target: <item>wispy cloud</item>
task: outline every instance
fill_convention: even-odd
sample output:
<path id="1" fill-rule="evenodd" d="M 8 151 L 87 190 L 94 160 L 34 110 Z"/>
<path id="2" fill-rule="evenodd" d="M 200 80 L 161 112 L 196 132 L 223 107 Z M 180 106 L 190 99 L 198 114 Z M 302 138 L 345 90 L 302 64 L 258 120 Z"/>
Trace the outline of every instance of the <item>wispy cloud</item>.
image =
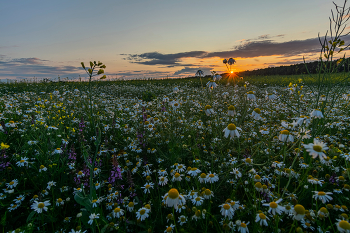
<path id="1" fill-rule="evenodd" d="M 135 63 L 147 65 L 157 65 L 170 67 L 179 66 L 189 67 L 198 66 L 198 64 L 188 64 L 181 62 L 187 58 L 195 58 L 199 59 L 219 57 L 223 59 L 231 57 L 238 58 L 254 58 L 266 56 L 275 56 L 290 57 L 302 54 L 312 53 L 313 54 L 320 52 L 320 48 L 319 37 L 302 40 L 294 40 L 283 42 L 277 42 L 270 38 L 283 37 L 284 34 L 274 36 L 270 36 L 268 33 L 264 35 L 260 35 L 257 39 L 247 39 L 237 40 L 241 43 L 230 50 L 213 52 L 205 51 L 193 51 L 169 54 L 165 54 L 158 52 L 154 52 L 139 54 L 121 54 L 126 56 L 125 60 Z M 346 43 L 344 44 L 350 43 L 350 34 L 347 36 L 342 38 Z"/>
<path id="2" fill-rule="evenodd" d="M 174 75 L 190 75 L 194 76 L 195 74 L 198 70 L 202 70 L 203 71 L 205 75 L 207 75 L 211 74 L 210 71 L 214 68 L 198 68 L 200 67 L 196 68 L 186 67 L 182 69 L 175 72 Z"/>
<path id="3" fill-rule="evenodd" d="M 81 67 L 69 66 L 58 66 L 46 65 L 45 63 L 50 61 L 34 57 L 32 58 L 22 58 L 10 59 L 4 60 L 5 56 L 0 56 L 0 76 L 10 77 L 19 79 L 32 78 L 34 77 L 43 78 L 63 76 L 69 75 L 70 77 L 75 76 L 82 75 L 84 71 L 82 73 Z"/>

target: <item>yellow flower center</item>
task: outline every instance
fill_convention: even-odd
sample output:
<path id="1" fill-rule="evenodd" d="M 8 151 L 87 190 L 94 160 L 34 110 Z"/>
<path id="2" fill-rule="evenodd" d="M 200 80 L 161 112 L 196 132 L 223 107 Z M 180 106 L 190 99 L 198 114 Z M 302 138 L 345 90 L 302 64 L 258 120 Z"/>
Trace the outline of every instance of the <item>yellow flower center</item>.
<path id="1" fill-rule="evenodd" d="M 195 199 L 196 201 L 200 201 L 202 199 L 200 197 L 196 197 Z"/>
<path id="2" fill-rule="evenodd" d="M 201 213 L 200 209 L 199 211 L 198 209 L 195 214 L 198 218 L 199 217 Z"/>
<path id="3" fill-rule="evenodd" d="M 350 225 L 347 221 L 343 220 L 339 222 L 339 227 L 343 229 L 350 230 Z"/>
<path id="4" fill-rule="evenodd" d="M 252 162 L 250 158 L 248 158 L 244 161 L 247 163 L 251 163 Z"/>
<path id="5" fill-rule="evenodd" d="M 318 196 L 325 196 L 327 194 L 325 192 L 321 191 L 319 193 L 318 191 Z"/>
<path id="6" fill-rule="evenodd" d="M 21 163 L 25 162 L 25 160 L 20 160 L 20 164 Z"/>
<path id="7" fill-rule="evenodd" d="M 297 214 L 304 215 L 305 213 L 305 209 L 302 205 L 296 204 L 298 205 L 295 205 L 294 209 Z"/>
<path id="8" fill-rule="evenodd" d="M 191 168 L 191 171 L 196 171 L 198 169 L 196 168 Z"/>
<path id="9" fill-rule="evenodd" d="M 60 198 L 58 198 L 57 202 L 60 203 L 62 202 L 62 199 Z"/>
<path id="10" fill-rule="evenodd" d="M 134 207 L 134 203 L 133 202 L 129 202 L 128 206 L 130 207 Z"/>
<path id="11" fill-rule="evenodd" d="M 205 195 L 211 195 L 211 191 L 208 189 L 205 190 Z"/>
<path id="12" fill-rule="evenodd" d="M 328 213 L 328 210 L 324 207 L 323 206 L 320 210 L 320 212 L 322 212 L 326 214 Z"/>
<path id="13" fill-rule="evenodd" d="M 167 227 L 166 232 L 171 232 L 172 231 L 172 227 Z"/>
<path id="14" fill-rule="evenodd" d="M 253 178 L 257 179 L 261 179 L 262 178 L 258 175 L 254 175 L 256 176 Z"/>
<path id="15" fill-rule="evenodd" d="M 214 174 L 210 174 L 209 177 L 212 178 L 216 176 Z"/>
<path id="16" fill-rule="evenodd" d="M 45 207 L 44 203 L 40 203 L 37 205 L 39 206 L 37 207 L 41 209 Z"/>
<path id="17" fill-rule="evenodd" d="M 181 176 L 179 175 L 181 174 L 177 173 L 175 174 L 175 178 L 177 178 Z"/>
<path id="18" fill-rule="evenodd" d="M 143 209 L 139 212 L 141 214 L 139 215 L 144 215 L 146 211 Z"/>
<path id="19" fill-rule="evenodd" d="M 145 123 L 143 124 L 148 125 L 149 123 L 149 121 L 145 121 Z"/>
<path id="20" fill-rule="evenodd" d="M 266 215 L 262 213 L 260 213 L 259 216 L 260 219 L 266 219 Z"/>
<path id="21" fill-rule="evenodd" d="M 152 178 L 150 176 L 146 176 L 146 180 L 150 180 Z"/>
<path id="22" fill-rule="evenodd" d="M 186 220 L 186 218 L 185 217 L 181 217 L 180 221 L 181 219 L 181 222 L 185 222 Z"/>
<path id="23" fill-rule="evenodd" d="M 248 94 L 254 94 L 254 92 L 253 91 L 249 91 L 249 92 L 246 93 Z"/>
<path id="24" fill-rule="evenodd" d="M 314 145 L 313 148 L 316 152 L 322 152 L 322 147 L 318 145 Z"/>
<path id="25" fill-rule="evenodd" d="M 229 129 L 227 130 L 236 130 L 236 126 L 233 124 L 229 124 L 227 128 Z"/>
<path id="26" fill-rule="evenodd" d="M 41 169 L 45 168 L 45 166 L 43 165 L 41 165 L 40 168 Z"/>
<path id="27" fill-rule="evenodd" d="M 255 112 L 259 114 L 261 114 L 261 110 L 259 108 L 255 108 L 254 111 Z"/>
<path id="28" fill-rule="evenodd" d="M 275 202 L 271 202 L 269 205 L 270 207 L 274 209 L 278 207 L 278 204 Z"/>
<path id="29" fill-rule="evenodd" d="M 213 108 L 209 105 L 206 105 L 205 108 L 205 110 Z"/>
<path id="30" fill-rule="evenodd" d="M 289 135 L 289 131 L 287 130 L 283 130 L 282 129 L 281 134 L 288 135 Z"/>
<path id="31" fill-rule="evenodd" d="M 148 189 L 152 186 L 149 185 L 146 185 L 145 188 Z"/>
<path id="32" fill-rule="evenodd" d="M 246 228 L 248 226 L 244 223 L 241 223 L 241 227 Z"/>
<path id="33" fill-rule="evenodd" d="M 260 189 L 261 187 L 262 189 L 262 184 L 259 182 L 258 181 L 255 185 L 255 187 Z"/>
<path id="34" fill-rule="evenodd" d="M 206 179 L 206 174 L 204 173 L 203 173 L 199 176 L 204 179 L 205 177 Z"/>
<path id="35" fill-rule="evenodd" d="M 163 181 L 165 180 L 163 176 L 160 180 Z"/>
<path id="36" fill-rule="evenodd" d="M 230 205 L 226 204 L 225 205 L 224 203 L 223 208 L 226 210 L 230 209 Z"/>
<path id="37" fill-rule="evenodd" d="M 80 172 L 79 170 L 78 175 L 82 175 L 83 174 L 81 170 Z"/>
<path id="38" fill-rule="evenodd" d="M 179 193 L 177 189 L 173 188 L 168 192 L 168 197 L 172 199 L 175 199 L 179 197 Z"/>
<path id="39" fill-rule="evenodd" d="M 235 107 L 232 105 L 231 104 L 228 108 L 228 110 L 232 110 L 231 111 L 235 110 Z"/>
<path id="40" fill-rule="evenodd" d="M 15 184 L 14 183 L 14 181 L 12 181 L 8 184 L 11 185 Z"/>
<path id="41" fill-rule="evenodd" d="M 120 208 L 115 208 L 114 211 L 116 213 L 120 212 Z"/>

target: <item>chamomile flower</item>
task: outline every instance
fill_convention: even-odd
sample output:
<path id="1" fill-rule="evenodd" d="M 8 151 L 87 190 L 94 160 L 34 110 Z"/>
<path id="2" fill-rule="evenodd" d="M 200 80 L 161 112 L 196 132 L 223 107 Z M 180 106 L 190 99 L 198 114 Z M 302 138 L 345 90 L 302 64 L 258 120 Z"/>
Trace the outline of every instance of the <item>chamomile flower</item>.
<path id="1" fill-rule="evenodd" d="M 49 201 L 40 202 L 36 201 L 33 201 L 35 202 L 31 205 L 31 209 L 32 209 L 38 213 L 42 213 L 44 209 L 45 212 L 46 211 L 48 210 L 47 206 L 51 205 Z"/>
<path id="2" fill-rule="evenodd" d="M 207 189 L 205 190 L 203 195 L 205 199 L 211 199 L 209 198 L 214 197 L 214 194 L 211 190 Z"/>
<path id="3" fill-rule="evenodd" d="M 313 110 L 310 114 L 311 117 L 318 118 L 323 118 L 324 117 L 322 113 L 319 109 L 314 109 L 316 110 Z"/>
<path id="4" fill-rule="evenodd" d="M 113 217 L 115 218 L 119 218 L 124 215 L 124 210 L 120 209 L 120 206 L 119 206 L 113 210 L 112 213 Z"/>
<path id="5" fill-rule="evenodd" d="M 173 188 L 169 190 L 169 192 L 164 195 L 165 202 L 168 207 L 174 207 L 176 210 L 180 204 L 182 205 L 186 203 L 186 202 L 185 198 L 181 195 L 179 193 L 177 189 Z"/>
<path id="6" fill-rule="evenodd" d="M 256 216 L 255 222 L 259 222 L 260 226 L 268 226 L 267 219 L 270 219 L 263 213 L 258 213 Z"/>
<path id="7" fill-rule="evenodd" d="M 349 222 L 346 222 L 348 221 L 338 219 L 338 221 L 336 225 L 339 232 L 342 233 L 349 233 L 350 231 L 350 226 Z"/>
<path id="8" fill-rule="evenodd" d="M 296 205 L 295 205 L 293 210 L 292 211 L 295 220 L 300 221 L 304 219 L 305 213 L 306 212 L 304 207 L 302 205 L 298 204 Z"/>
<path id="9" fill-rule="evenodd" d="M 6 184 L 7 188 L 13 188 L 17 186 L 18 184 L 18 180 L 16 179 L 12 180 L 11 182 L 7 183 Z"/>
<path id="10" fill-rule="evenodd" d="M 191 200 L 193 205 L 198 206 L 202 205 L 204 200 L 202 197 L 198 196 L 196 197 Z"/>
<path id="11" fill-rule="evenodd" d="M 232 105 L 231 104 L 228 108 L 228 114 L 227 112 L 228 116 L 232 116 L 232 117 L 236 114 L 235 109 L 236 108 Z"/>
<path id="12" fill-rule="evenodd" d="M 153 188 L 154 183 L 150 182 L 151 183 L 147 183 L 142 187 L 140 188 L 144 189 L 144 193 L 150 193 L 150 189 Z"/>
<path id="13" fill-rule="evenodd" d="M 215 113 L 211 106 L 210 105 L 206 105 L 205 108 L 205 112 L 207 116 L 208 116 Z"/>
<path id="14" fill-rule="evenodd" d="M 206 181 L 209 183 L 213 183 L 218 181 L 219 179 L 218 175 L 215 173 L 211 173 L 211 171 L 207 174 Z"/>
<path id="15" fill-rule="evenodd" d="M 288 130 L 283 130 L 280 132 L 279 139 L 280 141 L 285 142 L 294 142 L 294 138 L 290 133 Z"/>
<path id="16" fill-rule="evenodd" d="M 326 158 L 327 157 L 324 153 L 324 151 L 328 149 L 328 148 L 325 143 L 322 142 L 315 138 L 314 137 L 313 143 L 309 143 L 308 145 L 304 145 L 304 148 L 306 148 L 306 150 L 314 159 L 318 157 L 322 160 Z"/>
<path id="17" fill-rule="evenodd" d="M 267 203 L 263 204 L 263 206 L 269 206 L 269 208 L 268 212 L 272 214 L 272 215 L 276 215 L 276 213 L 280 215 L 284 212 L 284 207 L 278 204 L 283 200 L 281 199 L 277 200 L 279 201 Z"/>
<path id="18" fill-rule="evenodd" d="M 167 177 L 160 176 L 158 179 L 159 179 L 158 185 L 159 185 L 163 186 L 167 184 L 168 180 Z"/>
<path id="19" fill-rule="evenodd" d="M 261 114 L 261 110 L 259 108 L 255 108 L 252 113 L 252 115 L 251 113 L 252 117 L 256 120 L 258 120 L 262 119 L 260 115 Z"/>
<path id="20" fill-rule="evenodd" d="M 224 134 L 225 139 L 226 138 L 229 136 L 230 136 L 232 140 L 234 137 L 238 137 L 239 139 L 240 135 L 238 131 L 239 130 L 241 131 L 242 129 L 238 127 L 237 127 L 233 124 L 232 123 L 230 124 L 223 130 Z"/>
<path id="21" fill-rule="evenodd" d="M 249 91 L 248 93 L 247 91 L 247 99 L 253 101 L 257 100 L 256 99 L 256 97 L 253 91 Z"/>
<path id="22" fill-rule="evenodd" d="M 175 227 L 175 225 L 173 224 L 169 225 L 171 226 L 166 226 L 166 231 L 165 229 L 164 233 L 172 233 Z"/>
<path id="23" fill-rule="evenodd" d="M 243 222 L 242 221 L 240 225 L 239 225 L 237 230 L 241 233 L 249 233 L 249 230 L 247 226 L 249 223 L 250 222 L 247 223 Z"/>
<path id="24" fill-rule="evenodd" d="M 92 213 L 89 217 L 90 221 L 89 219 L 88 224 L 92 225 L 94 220 L 100 217 L 98 216 L 100 215 L 98 212 L 98 214 Z"/>
<path id="25" fill-rule="evenodd" d="M 28 158 L 26 157 L 21 157 L 21 160 L 16 163 L 18 165 L 16 166 L 22 167 L 28 165 Z"/>
<path id="26" fill-rule="evenodd" d="M 328 195 L 334 194 L 330 192 L 316 191 L 312 191 L 316 194 L 313 195 L 313 198 L 321 200 L 323 204 L 324 204 L 332 200 L 334 199 L 330 196 Z"/>
<path id="27" fill-rule="evenodd" d="M 178 222 L 181 226 L 186 223 L 188 219 L 185 215 L 181 215 L 178 219 Z"/>
<path id="28" fill-rule="evenodd" d="M 198 177 L 198 181 L 199 179 L 200 183 L 206 183 L 207 181 L 207 177 L 206 179 L 207 175 L 204 173 L 203 173 L 199 176 Z"/>
<path id="29" fill-rule="evenodd" d="M 197 176 L 200 172 L 201 174 L 201 171 L 197 168 L 194 167 L 192 168 L 186 173 L 193 177 Z"/>
<path id="30" fill-rule="evenodd" d="M 228 219 L 232 219 L 232 218 L 234 215 L 234 211 L 231 206 L 230 204 L 226 203 L 218 206 L 221 207 L 221 211 L 220 209 L 221 214 L 225 217 L 228 217 Z"/>
<path id="31" fill-rule="evenodd" d="M 136 213 L 136 218 L 141 220 L 142 221 L 146 219 L 148 217 L 149 217 L 148 213 L 148 209 L 144 207 L 140 208 Z"/>

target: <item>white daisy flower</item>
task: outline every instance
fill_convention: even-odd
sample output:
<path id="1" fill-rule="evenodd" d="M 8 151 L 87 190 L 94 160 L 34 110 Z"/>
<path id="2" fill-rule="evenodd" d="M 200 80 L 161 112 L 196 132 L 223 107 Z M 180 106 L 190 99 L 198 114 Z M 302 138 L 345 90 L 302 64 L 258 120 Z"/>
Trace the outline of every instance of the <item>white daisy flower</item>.
<path id="1" fill-rule="evenodd" d="M 89 219 L 88 224 L 92 225 L 93 224 L 93 220 L 99 218 L 99 215 L 101 214 L 97 214 L 93 213 L 89 216 L 90 220 Z"/>
<path id="2" fill-rule="evenodd" d="M 272 215 L 276 215 L 276 213 L 280 215 L 283 213 L 285 208 L 282 206 L 277 204 L 279 203 L 283 200 L 281 199 L 277 200 L 279 201 L 267 203 L 263 204 L 263 206 L 269 206 L 269 208 L 268 212 L 272 214 Z"/>
<path id="3" fill-rule="evenodd" d="M 230 124 L 222 131 L 225 133 L 224 136 L 226 139 L 229 135 L 230 136 L 232 140 L 236 135 L 236 137 L 240 137 L 240 135 L 238 131 L 239 130 L 241 131 L 242 129 L 238 127 L 237 128 L 234 124 Z"/>
<path id="4" fill-rule="evenodd" d="M 294 142 L 294 138 L 290 133 L 288 130 L 283 130 L 280 132 L 279 139 L 280 141 L 285 142 Z"/>
<path id="5" fill-rule="evenodd" d="M 309 152 L 310 156 L 312 156 L 314 159 L 318 157 L 319 157 L 321 161 L 327 157 L 324 153 L 324 151 L 328 149 L 328 148 L 325 143 L 322 142 L 315 138 L 314 137 L 313 143 L 309 143 L 308 145 L 304 145 L 304 148 L 306 148 L 306 151 Z"/>
<path id="6" fill-rule="evenodd" d="M 316 191 L 312 191 L 316 194 L 313 195 L 313 198 L 321 200 L 323 204 L 324 204 L 332 200 L 333 198 L 330 196 L 328 195 L 334 194 L 330 192 Z"/>
<path id="7" fill-rule="evenodd" d="M 32 209 L 38 213 L 42 213 L 44 209 L 45 212 L 46 211 L 49 209 L 46 207 L 50 205 L 50 201 L 46 201 L 42 202 L 35 201 L 31 206 Z"/>
<path id="8" fill-rule="evenodd" d="M 310 113 L 311 118 L 312 117 L 319 118 L 323 118 L 324 117 L 322 113 L 319 109 L 316 109 L 314 110 Z"/>
<path id="9" fill-rule="evenodd" d="M 256 219 L 255 222 L 259 222 L 260 226 L 268 226 L 267 219 L 269 219 L 264 213 L 260 213 L 256 215 Z"/>
<path id="10" fill-rule="evenodd" d="M 164 195 L 165 202 L 168 207 L 174 207 L 176 210 L 180 204 L 182 205 L 186 203 L 186 202 L 185 198 L 181 195 L 179 193 L 177 189 L 173 188 L 171 189 L 170 189 L 168 193 Z"/>
<path id="11" fill-rule="evenodd" d="M 228 217 L 228 219 L 232 219 L 232 218 L 234 215 L 234 210 L 232 209 L 230 204 L 229 204 L 226 203 L 218 206 L 221 207 L 221 211 L 220 209 L 221 214 L 225 217 Z"/>
<path id="12" fill-rule="evenodd" d="M 159 185 L 163 186 L 167 184 L 168 180 L 167 177 L 160 176 L 158 179 L 159 179 L 158 185 Z"/>
<path id="13" fill-rule="evenodd" d="M 147 208 L 143 207 L 139 209 L 136 214 L 136 218 L 141 220 L 142 221 L 146 219 L 149 215 L 148 216 L 148 212 Z"/>
<path id="14" fill-rule="evenodd" d="M 124 215 L 124 210 L 120 209 L 120 206 L 119 206 L 113 210 L 112 213 L 113 217 L 115 218 L 119 218 Z"/>

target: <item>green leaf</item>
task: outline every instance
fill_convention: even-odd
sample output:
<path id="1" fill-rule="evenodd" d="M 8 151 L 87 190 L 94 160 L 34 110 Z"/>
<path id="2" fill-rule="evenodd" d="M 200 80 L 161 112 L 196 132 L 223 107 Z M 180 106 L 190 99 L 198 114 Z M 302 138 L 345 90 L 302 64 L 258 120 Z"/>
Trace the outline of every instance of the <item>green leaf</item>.
<path id="1" fill-rule="evenodd" d="M 35 211 L 32 211 L 27 218 L 26 222 L 29 223 L 27 222 L 31 222 L 30 221 L 34 216 L 36 213 Z M 5 217 L 6 219 L 6 215 L 5 213 Z"/>
<path id="2" fill-rule="evenodd" d="M 109 225 L 110 224 L 107 224 L 101 229 L 101 233 L 105 233 Z"/>
<path id="3" fill-rule="evenodd" d="M 77 203 L 85 207 L 88 211 L 92 212 L 92 204 L 89 198 L 84 196 L 81 192 L 76 192 L 75 196 L 74 194 L 74 199 L 75 199 Z"/>

